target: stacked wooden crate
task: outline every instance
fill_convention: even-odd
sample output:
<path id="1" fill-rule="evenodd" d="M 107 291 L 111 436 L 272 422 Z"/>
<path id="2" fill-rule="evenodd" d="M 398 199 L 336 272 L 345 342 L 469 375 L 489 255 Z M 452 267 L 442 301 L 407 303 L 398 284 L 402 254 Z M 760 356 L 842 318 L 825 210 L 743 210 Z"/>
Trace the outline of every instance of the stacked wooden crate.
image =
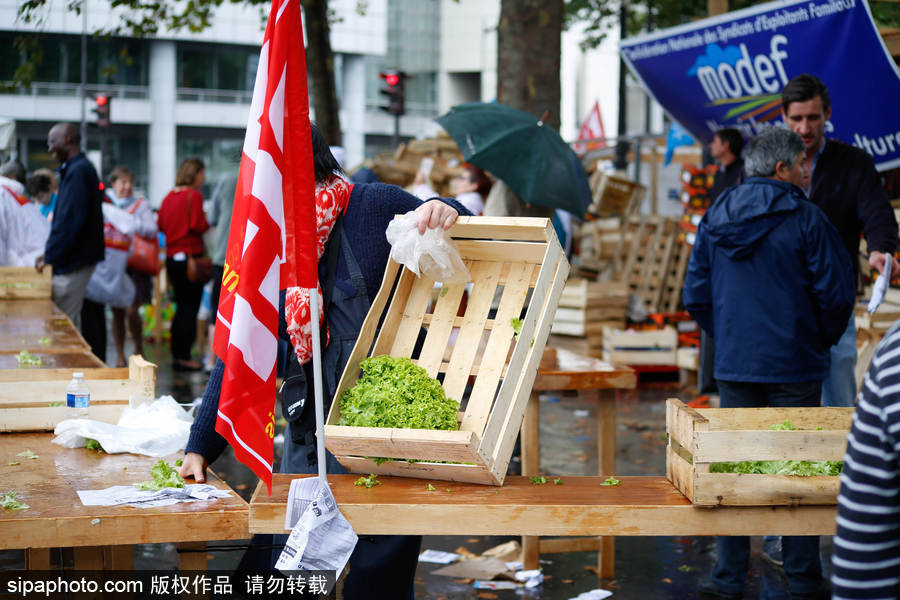
<path id="1" fill-rule="evenodd" d="M 678 334 L 673 326 L 667 326 L 662 329 L 656 330 L 621 330 L 609 327 L 603 328 L 603 360 L 615 364 L 638 365 L 673 366 L 677 363 Z"/>
<path id="2" fill-rule="evenodd" d="M 574 278 L 567 281 L 560 299 L 551 330 L 553 334 L 581 337 L 587 339 L 591 356 L 602 357 L 604 327 L 612 327 L 620 329 L 625 327 L 628 294 L 624 284 L 616 282 L 603 283 Z"/>
<path id="3" fill-rule="evenodd" d="M 413 140 L 399 145 L 395 151 L 378 153 L 372 161 L 368 161 L 362 165 L 372 169 L 382 182 L 406 187 L 412 184 L 424 158 L 431 158 L 434 162 L 431 171 L 431 179 L 430 184 L 435 191 L 443 196 L 448 196 L 450 192 L 450 180 L 459 171 L 459 167 L 464 161 L 455 141 L 442 131 L 436 138 Z"/>

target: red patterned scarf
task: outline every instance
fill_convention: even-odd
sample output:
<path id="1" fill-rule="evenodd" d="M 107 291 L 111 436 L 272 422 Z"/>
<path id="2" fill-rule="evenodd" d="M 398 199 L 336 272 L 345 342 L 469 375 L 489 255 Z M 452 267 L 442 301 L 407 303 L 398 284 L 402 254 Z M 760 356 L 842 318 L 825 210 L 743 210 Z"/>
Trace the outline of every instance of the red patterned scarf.
<path id="1" fill-rule="evenodd" d="M 324 252 L 324 248 L 334 224 L 338 217 L 346 208 L 353 185 L 339 175 L 332 175 L 324 183 L 316 185 L 317 256 L 320 260 Z M 305 288 L 293 287 L 287 289 L 286 296 L 285 316 L 287 324 L 287 329 L 300 364 L 308 362 L 312 357 L 312 343 L 310 319 L 309 290 Z M 324 311 L 321 286 L 317 286 L 320 310 L 319 315 L 320 326 L 324 318 Z"/>

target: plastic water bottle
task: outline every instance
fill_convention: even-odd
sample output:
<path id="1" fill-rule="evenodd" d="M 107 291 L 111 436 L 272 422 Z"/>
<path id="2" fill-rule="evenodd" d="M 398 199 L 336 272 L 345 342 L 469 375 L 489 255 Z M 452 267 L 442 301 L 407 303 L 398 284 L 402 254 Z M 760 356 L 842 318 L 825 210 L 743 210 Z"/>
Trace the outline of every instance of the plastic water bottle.
<path id="1" fill-rule="evenodd" d="M 90 391 L 83 379 L 83 373 L 79 372 L 75 372 L 71 381 L 66 388 L 66 396 L 67 418 L 87 418 L 90 405 Z"/>

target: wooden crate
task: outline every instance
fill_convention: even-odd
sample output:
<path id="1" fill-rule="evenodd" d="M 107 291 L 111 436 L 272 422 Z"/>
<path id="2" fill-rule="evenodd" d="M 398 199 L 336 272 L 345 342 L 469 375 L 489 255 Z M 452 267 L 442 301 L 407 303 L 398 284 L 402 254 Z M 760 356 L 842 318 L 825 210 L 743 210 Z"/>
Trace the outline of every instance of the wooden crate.
<path id="1" fill-rule="evenodd" d="M 675 328 L 668 326 L 660 330 L 621 330 L 610 328 L 605 328 L 603 334 L 603 359 L 614 364 L 635 365 L 677 365 L 677 332 Z"/>
<path id="2" fill-rule="evenodd" d="M 720 473 L 710 473 L 710 463 L 763 460 L 793 460 L 842 461 L 854 408 L 768 408 L 694 409 L 673 398 L 667 402 L 666 425 L 668 437 L 666 470 L 668 479 L 694 504 L 707 506 L 718 505 L 746 506 L 835 504 L 840 485 L 838 476 L 796 476 Z M 770 430 L 770 426 L 788 420 L 798 429 L 792 431 Z"/>
<path id="3" fill-rule="evenodd" d="M 52 290 L 52 268 L 48 266 L 39 274 L 33 267 L 0 267 L 0 299 L 50 299 Z"/>
<path id="4" fill-rule="evenodd" d="M 433 280 L 420 277 L 390 261 L 380 290 L 365 321 L 337 389 L 325 429 L 325 445 L 350 472 L 386 474 L 497 485 L 502 485 L 569 266 L 548 219 L 461 217 L 450 231 L 473 279 L 464 316 L 456 316 L 465 284 L 446 284 L 432 301 Z M 443 388 L 449 398 L 461 399 L 462 418 L 458 431 L 444 431 L 340 426 L 340 396 L 357 381 L 364 357 L 386 355 L 411 358 L 433 377 L 443 374 Z M 366 456 L 411 459 L 421 462 L 391 461 L 379 465 Z M 516 339 L 511 322 L 526 309 L 522 327 Z M 415 345 L 422 328 L 428 331 L 420 352 Z M 443 464 L 434 461 L 450 461 L 461 464 Z M 380 332 L 375 331 L 383 316 Z"/>
<path id="5" fill-rule="evenodd" d="M 130 357 L 129 368 L 45 369 L 13 369 L 0 371 L 0 432 L 23 431 L 52 431 L 59 422 L 66 419 L 66 387 L 71 380 L 73 371 L 83 371 L 85 381 L 91 393 L 91 404 L 89 418 L 115 424 L 132 398 L 135 404 L 155 399 L 156 366 L 137 355 Z"/>

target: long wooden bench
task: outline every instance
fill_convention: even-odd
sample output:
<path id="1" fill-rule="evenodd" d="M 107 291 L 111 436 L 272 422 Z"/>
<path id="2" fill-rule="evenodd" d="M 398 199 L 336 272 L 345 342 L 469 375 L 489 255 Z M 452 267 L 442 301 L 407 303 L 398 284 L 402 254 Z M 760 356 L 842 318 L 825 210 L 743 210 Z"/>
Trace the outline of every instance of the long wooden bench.
<path id="1" fill-rule="evenodd" d="M 695 507 L 664 477 L 620 477 L 620 486 L 604 486 L 604 477 L 561 476 L 562 483 L 535 485 L 526 477 L 507 477 L 502 487 L 383 476 L 380 484 L 371 488 L 354 486 L 359 475 L 329 475 L 329 483 L 342 512 L 358 534 L 602 536 L 799 535 L 832 535 L 835 531 L 836 506 Z M 251 533 L 285 533 L 284 520 L 290 480 L 301 475 L 277 474 L 273 478 L 272 496 L 268 496 L 262 483 L 257 488 L 250 502 L 249 528 Z M 427 489 L 429 482 L 436 488 L 433 492 Z"/>

